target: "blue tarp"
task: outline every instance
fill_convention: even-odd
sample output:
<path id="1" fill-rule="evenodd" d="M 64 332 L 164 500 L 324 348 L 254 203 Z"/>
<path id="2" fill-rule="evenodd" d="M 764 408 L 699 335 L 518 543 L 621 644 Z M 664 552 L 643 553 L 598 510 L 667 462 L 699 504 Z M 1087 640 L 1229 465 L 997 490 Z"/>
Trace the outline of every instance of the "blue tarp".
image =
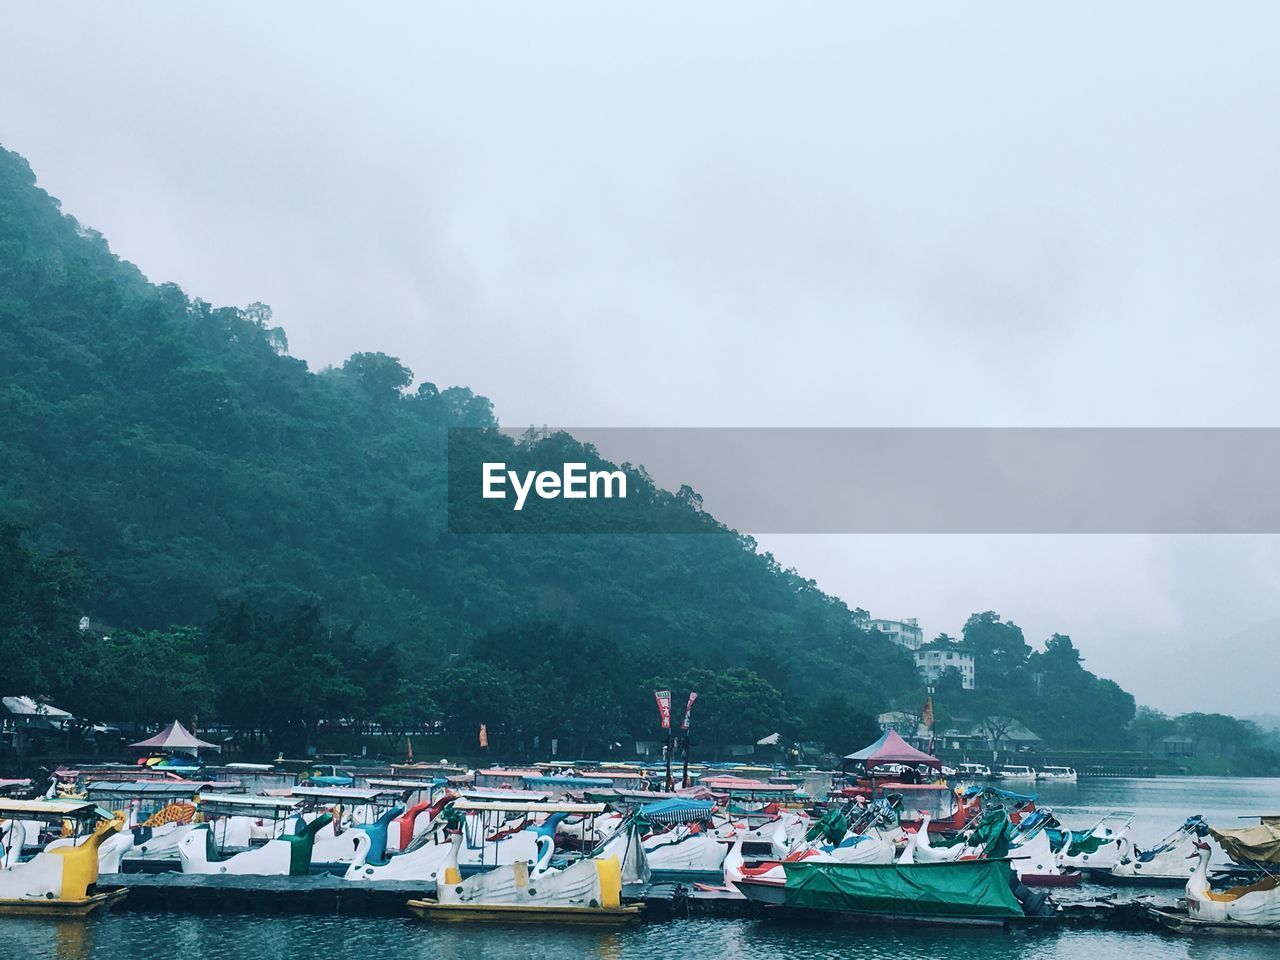
<path id="1" fill-rule="evenodd" d="M 671 798 L 642 806 L 639 810 L 640 815 L 653 822 L 664 823 L 682 823 L 706 819 L 710 817 L 715 805 L 714 801 L 702 801 Z"/>

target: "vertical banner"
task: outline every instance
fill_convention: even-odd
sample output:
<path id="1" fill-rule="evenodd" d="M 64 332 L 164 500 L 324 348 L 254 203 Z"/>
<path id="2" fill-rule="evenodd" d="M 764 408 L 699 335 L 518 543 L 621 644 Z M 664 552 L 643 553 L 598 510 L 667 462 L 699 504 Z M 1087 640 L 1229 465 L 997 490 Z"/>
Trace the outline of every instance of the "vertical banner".
<path id="1" fill-rule="evenodd" d="M 660 690 L 654 692 L 658 708 L 661 728 L 665 730 L 670 730 L 671 722 L 671 690 Z"/>
<path id="2" fill-rule="evenodd" d="M 481 722 L 479 729 L 479 746 L 483 749 L 488 747 L 487 725 Z"/>
<path id="3" fill-rule="evenodd" d="M 687 733 L 690 727 L 690 723 L 691 711 L 694 703 L 699 693 L 691 691 L 689 695 L 683 720 L 680 728 Z"/>
<path id="4" fill-rule="evenodd" d="M 558 756 L 558 738 L 553 738 L 551 741 L 551 756 Z"/>

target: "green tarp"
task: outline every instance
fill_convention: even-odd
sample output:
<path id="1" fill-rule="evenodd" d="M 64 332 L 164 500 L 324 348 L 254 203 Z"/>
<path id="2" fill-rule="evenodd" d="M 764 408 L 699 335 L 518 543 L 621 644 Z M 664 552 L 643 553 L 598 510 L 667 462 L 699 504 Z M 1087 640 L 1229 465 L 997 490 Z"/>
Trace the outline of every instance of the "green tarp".
<path id="1" fill-rule="evenodd" d="M 975 860 L 943 863 L 866 865 L 804 861 L 786 864 L 786 907 L 859 914 L 990 919 L 1022 919 L 1025 913 L 1010 889 L 1012 870 L 1005 860 Z"/>
<path id="2" fill-rule="evenodd" d="M 1232 860 L 1238 862 L 1247 861 L 1280 864 L 1280 819 L 1272 818 L 1263 818 L 1263 822 L 1257 826 L 1219 831 L 1210 827 L 1210 833 L 1215 837 Z"/>

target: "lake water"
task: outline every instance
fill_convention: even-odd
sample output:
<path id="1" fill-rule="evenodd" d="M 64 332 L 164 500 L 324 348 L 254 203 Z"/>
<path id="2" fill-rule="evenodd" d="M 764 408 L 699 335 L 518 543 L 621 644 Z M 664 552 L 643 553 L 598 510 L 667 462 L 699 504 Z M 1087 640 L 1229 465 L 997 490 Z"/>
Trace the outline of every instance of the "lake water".
<path id="1" fill-rule="evenodd" d="M 1051 960 L 1055 958 L 1245 960 L 1280 957 L 1280 941 L 1190 939 L 1164 934 L 1073 930 L 1004 932 L 980 930 L 882 928 L 759 920 L 691 920 L 646 924 L 621 932 L 429 925 L 417 921 L 334 917 L 190 916 L 118 912 L 85 923 L 0 919 L 0 960 L 321 960 L 334 956 L 404 960 L 570 960 L 584 958 L 651 960 L 677 956 L 685 960 L 773 960 L 778 957 L 873 960 Z M 1084 828 L 1113 808 L 1136 812 L 1135 837 L 1140 845 L 1158 840 L 1194 812 L 1216 825 L 1238 825 L 1237 816 L 1280 812 L 1280 779 L 1099 780 L 1047 786 L 1037 792 L 1069 828 Z"/>

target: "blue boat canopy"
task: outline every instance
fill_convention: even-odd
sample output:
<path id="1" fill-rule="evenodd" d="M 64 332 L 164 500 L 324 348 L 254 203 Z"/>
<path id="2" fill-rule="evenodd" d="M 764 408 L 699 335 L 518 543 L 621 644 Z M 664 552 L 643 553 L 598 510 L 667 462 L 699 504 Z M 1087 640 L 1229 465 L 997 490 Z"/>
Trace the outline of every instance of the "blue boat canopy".
<path id="1" fill-rule="evenodd" d="M 640 806 L 639 811 L 640 815 L 652 822 L 670 824 L 691 822 L 709 818 L 716 805 L 713 801 L 702 801 L 677 798 L 672 798 Z"/>
<path id="2" fill-rule="evenodd" d="M 602 778 L 593 778 L 550 775 L 546 776 L 527 776 L 523 778 L 526 786 L 535 789 L 539 787 L 549 786 L 595 788 L 609 785 L 609 781 Z"/>

